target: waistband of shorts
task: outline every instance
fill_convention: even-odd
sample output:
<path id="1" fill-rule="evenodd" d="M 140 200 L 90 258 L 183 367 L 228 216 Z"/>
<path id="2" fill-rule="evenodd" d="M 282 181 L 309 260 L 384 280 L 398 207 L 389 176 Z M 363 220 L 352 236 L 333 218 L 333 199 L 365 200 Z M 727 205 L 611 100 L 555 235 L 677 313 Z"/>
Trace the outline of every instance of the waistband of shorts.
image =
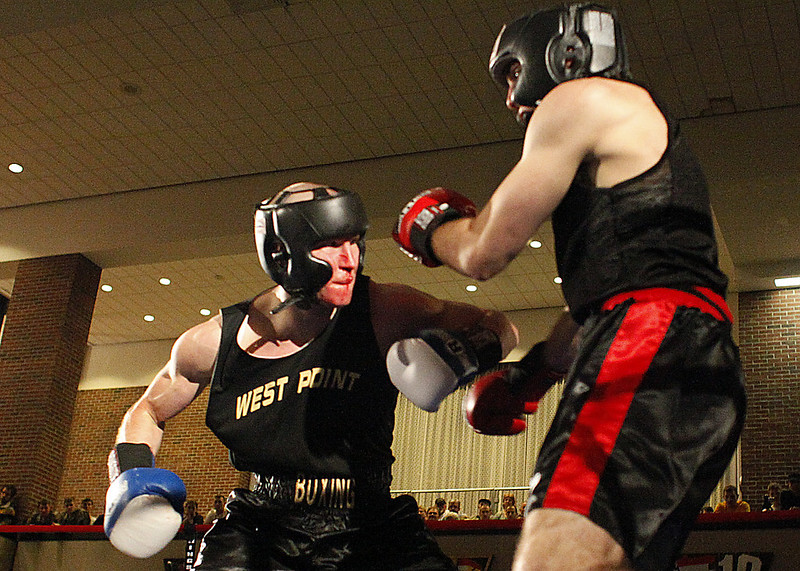
<path id="1" fill-rule="evenodd" d="M 291 476 L 254 473 L 256 483 L 252 491 L 256 495 L 282 504 L 309 507 L 350 510 L 369 507 L 373 502 L 382 497 L 388 498 L 391 480 L 391 472 L 388 468 L 355 477 L 325 476 L 313 476 L 303 475 Z"/>
<path id="2" fill-rule="evenodd" d="M 708 288 L 700 286 L 694 286 L 684 290 L 669 288 L 649 288 L 624 292 L 613 296 L 604 302 L 601 307 L 606 311 L 612 309 L 618 305 L 632 299 L 638 302 L 663 301 L 671 302 L 681 306 L 696 308 L 720 321 L 733 322 L 732 314 L 726 302 L 722 296 Z"/>

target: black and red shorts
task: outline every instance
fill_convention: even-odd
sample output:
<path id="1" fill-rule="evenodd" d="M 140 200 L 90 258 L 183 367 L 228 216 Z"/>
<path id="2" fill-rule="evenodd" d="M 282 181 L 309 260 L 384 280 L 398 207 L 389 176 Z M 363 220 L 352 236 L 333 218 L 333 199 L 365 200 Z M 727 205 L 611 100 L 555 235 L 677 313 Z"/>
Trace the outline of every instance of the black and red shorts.
<path id="1" fill-rule="evenodd" d="M 609 532 L 623 548 L 637 569 L 671 569 L 700 510 L 723 475 L 736 448 L 744 420 L 745 391 L 738 350 L 731 338 L 731 315 L 722 297 L 702 287 L 687 291 L 655 287 L 615 296 L 585 322 L 578 354 L 569 373 L 558 410 L 541 449 L 531 481 L 528 509 L 547 508 L 566 509 L 586 516 Z"/>

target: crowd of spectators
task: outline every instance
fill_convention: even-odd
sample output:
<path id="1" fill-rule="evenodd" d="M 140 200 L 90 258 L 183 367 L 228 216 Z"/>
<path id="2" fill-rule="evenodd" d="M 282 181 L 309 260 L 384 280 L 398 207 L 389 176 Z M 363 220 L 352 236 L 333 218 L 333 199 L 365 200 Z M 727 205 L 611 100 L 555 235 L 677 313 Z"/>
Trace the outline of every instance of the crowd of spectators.
<path id="1" fill-rule="evenodd" d="M 760 511 L 765 512 L 793 510 L 800 510 L 800 473 L 791 473 L 786 478 L 785 487 L 776 481 L 769 482 L 766 492 L 761 503 Z M 705 506 L 700 513 L 738 513 L 756 511 L 750 503 L 740 498 L 740 493 L 736 485 L 727 485 L 723 491 L 723 500 L 713 508 Z"/>
<path id="2" fill-rule="evenodd" d="M 474 516 L 461 511 L 461 501 L 453 498 L 449 502 L 443 497 L 438 497 L 430 507 L 419 506 L 420 517 L 429 520 L 463 520 L 470 519 L 484 520 L 523 519 L 525 512 L 525 502 L 518 506 L 515 495 L 509 492 L 502 495 L 501 504 L 494 510 L 492 500 L 485 498 L 478 499 Z M 787 476 L 784 486 L 775 481 L 769 483 L 761 505 L 760 511 L 800 510 L 800 473 L 792 473 Z M 700 513 L 738 513 L 756 511 L 755 506 L 741 498 L 739 490 L 736 485 L 728 485 L 723 490 L 723 500 L 714 507 L 706 505 Z"/>
<path id="3" fill-rule="evenodd" d="M 27 523 L 33 525 L 103 525 L 103 514 L 95 515 L 93 499 L 86 497 L 77 508 L 72 497 L 66 497 L 63 501 L 63 510 L 55 512 L 53 502 L 46 498 L 39 499 L 35 512 L 24 522 L 18 521 L 18 503 L 17 488 L 10 484 L 0 487 L 0 525 Z M 478 499 L 474 516 L 461 511 L 461 501 L 453 498 L 449 502 L 443 497 L 437 498 L 431 507 L 419 506 L 420 517 L 429 520 L 491 520 L 524 518 L 525 504 L 518 506 L 514 493 L 505 493 L 502 498 L 500 506 L 494 512 L 490 498 Z M 784 486 L 775 481 L 769 483 L 760 508 L 762 512 L 800 509 L 800 473 L 789 473 Z M 212 508 L 203 517 L 195 500 L 186 500 L 184 518 L 186 525 L 211 524 L 225 513 L 224 496 L 214 495 Z M 750 512 L 755 510 L 750 503 L 739 498 L 739 489 L 732 484 L 724 488 L 722 501 L 713 508 L 709 505 L 703 508 L 702 513 Z"/>
<path id="4" fill-rule="evenodd" d="M 104 513 L 96 514 L 93 500 L 88 497 L 82 498 L 79 508 L 72 496 L 64 498 L 62 510 L 56 511 L 54 503 L 49 498 L 42 498 L 37 502 L 35 511 L 27 518 L 20 518 L 19 507 L 19 499 L 16 486 L 8 484 L 0 487 L 0 525 L 103 525 Z M 214 495 L 213 505 L 204 518 L 198 509 L 198 503 L 194 500 L 186 500 L 184 508 L 184 521 L 193 525 L 206 523 L 210 524 L 225 514 L 224 495 Z"/>
<path id="5" fill-rule="evenodd" d="M 91 498 L 83 498 L 80 509 L 76 507 L 73 498 L 68 497 L 63 500 L 63 511 L 57 512 L 53 510 L 53 504 L 48 498 L 43 498 L 38 501 L 36 511 L 25 521 L 19 521 L 19 510 L 17 492 L 15 485 L 4 485 L 0 491 L 0 525 L 28 524 L 35 525 L 89 525 L 98 523 L 102 523 L 102 516 L 96 517 L 92 514 L 93 504 Z"/>
<path id="6" fill-rule="evenodd" d="M 503 497 L 501 506 L 496 513 L 492 511 L 492 501 L 487 498 L 482 498 L 477 501 L 475 516 L 470 516 L 461 511 L 461 501 L 457 499 L 452 499 L 448 502 L 444 497 L 437 498 L 432 506 L 428 507 L 420 506 L 419 511 L 420 517 L 427 520 L 483 520 L 520 519 L 524 518 L 524 504 L 518 509 L 515 494 L 507 493 Z"/>

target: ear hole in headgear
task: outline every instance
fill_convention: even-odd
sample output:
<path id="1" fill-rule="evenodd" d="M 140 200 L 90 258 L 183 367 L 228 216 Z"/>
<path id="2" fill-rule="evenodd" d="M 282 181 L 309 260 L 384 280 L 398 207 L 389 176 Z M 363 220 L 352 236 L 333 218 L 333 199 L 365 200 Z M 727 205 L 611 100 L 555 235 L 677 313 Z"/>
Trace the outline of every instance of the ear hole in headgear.
<path id="1" fill-rule="evenodd" d="M 567 80 L 595 75 L 620 79 L 630 79 L 623 35 L 613 9 L 592 3 L 582 3 L 555 8 L 534 11 L 505 25 L 496 39 L 489 61 L 489 69 L 495 81 L 503 87 L 508 88 L 507 71 L 514 60 L 521 63 L 521 72 L 512 94 L 513 101 L 519 105 L 534 106 L 557 85 Z"/>
<path id="2" fill-rule="evenodd" d="M 553 36 L 549 41 L 546 52 L 546 64 L 549 75 L 557 84 L 584 75 L 587 68 L 587 60 L 591 57 L 592 47 L 581 32 L 577 6 L 572 6 L 561 14 L 559 33 Z"/>
<path id="3" fill-rule="evenodd" d="M 288 256 L 286 250 L 279 241 L 274 241 L 269 243 L 267 249 L 267 255 L 269 256 L 273 263 L 280 264 L 285 270 L 285 266 L 288 265 Z"/>

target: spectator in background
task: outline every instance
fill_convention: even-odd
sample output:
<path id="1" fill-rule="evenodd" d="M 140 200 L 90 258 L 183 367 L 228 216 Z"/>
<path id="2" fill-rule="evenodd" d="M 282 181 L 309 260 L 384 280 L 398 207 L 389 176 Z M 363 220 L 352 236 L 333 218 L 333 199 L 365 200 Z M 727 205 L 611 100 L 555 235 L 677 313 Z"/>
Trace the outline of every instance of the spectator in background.
<path id="1" fill-rule="evenodd" d="M 427 509 L 427 514 L 426 519 L 429 520 L 439 520 L 439 512 L 436 505 L 432 506 Z"/>
<path id="2" fill-rule="evenodd" d="M 761 511 L 779 511 L 782 509 L 780 501 L 781 487 L 778 482 L 769 482 L 767 489 L 767 493 L 764 498 Z"/>
<path id="3" fill-rule="evenodd" d="M 440 497 L 435 500 L 435 506 L 439 514 L 437 519 L 441 520 L 443 516 L 446 511 L 447 502 L 445 498 Z"/>
<path id="4" fill-rule="evenodd" d="M 87 514 L 88 518 L 89 525 L 94 525 L 97 518 L 94 514 L 94 506 L 92 498 L 85 497 L 81 502 L 81 510 Z"/>
<path id="5" fill-rule="evenodd" d="M 499 510 L 494 514 L 494 519 L 506 519 L 506 511 L 509 506 L 514 506 L 516 510 L 516 499 L 513 493 L 507 493 L 503 495 L 502 504 Z"/>
<path id="6" fill-rule="evenodd" d="M 218 519 L 224 516 L 225 512 L 224 503 L 224 499 L 222 495 L 218 494 L 214 496 L 213 507 L 206 515 L 204 519 L 204 524 L 211 524 Z"/>
<path id="7" fill-rule="evenodd" d="M 800 473 L 790 473 L 787 478 L 787 489 L 782 491 L 780 495 L 781 510 L 787 510 L 800 509 Z"/>
<path id="8" fill-rule="evenodd" d="M 518 512 L 516 505 L 511 504 L 506 507 L 504 511 L 505 515 L 504 519 L 514 520 L 515 519 L 521 519 Z"/>
<path id="9" fill-rule="evenodd" d="M 441 517 L 440 520 L 457 520 L 466 519 L 466 516 L 460 512 L 460 500 L 454 500 L 449 501 L 447 509 Z"/>
<path id="10" fill-rule="evenodd" d="M 492 503 L 490 499 L 486 498 L 480 498 L 477 502 L 477 513 L 474 519 L 481 519 L 481 510 L 486 507 L 489 511 L 490 516 L 489 517 L 491 520 L 492 513 L 491 509 Z"/>
<path id="11" fill-rule="evenodd" d="M 0 491 L 0 525 L 14 525 L 17 521 L 17 513 L 18 505 L 17 490 L 15 486 L 10 484 L 8 485 L 4 485 Z"/>
<path id="12" fill-rule="evenodd" d="M 196 525 L 203 524 L 204 520 L 203 516 L 197 513 L 198 505 L 195 500 L 187 500 L 184 504 L 184 512 L 182 524 L 187 531 L 192 531 Z"/>
<path id="13" fill-rule="evenodd" d="M 480 520 L 489 520 L 493 519 L 492 517 L 491 504 L 483 504 L 479 503 L 478 509 L 478 513 L 475 519 Z"/>
<path id="14" fill-rule="evenodd" d="M 729 485 L 724 488 L 723 496 L 725 500 L 717 504 L 714 510 L 714 513 L 725 513 L 750 512 L 750 506 L 747 502 L 738 499 L 739 495 L 738 488 L 734 485 Z"/>
<path id="15" fill-rule="evenodd" d="M 47 499 L 42 498 L 38 503 L 37 507 L 38 511 L 29 518 L 28 524 L 33 525 L 55 525 L 55 515 L 52 510 L 52 503 Z"/>
<path id="16" fill-rule="evenodd" d="M 75 509 L 73 498 L 68 497 L 64 499 L 64 510 L 57 518 L 56 523 L 59 525 L 89 525 L 89 517 L 87 513 L 80 509 Z"/>

